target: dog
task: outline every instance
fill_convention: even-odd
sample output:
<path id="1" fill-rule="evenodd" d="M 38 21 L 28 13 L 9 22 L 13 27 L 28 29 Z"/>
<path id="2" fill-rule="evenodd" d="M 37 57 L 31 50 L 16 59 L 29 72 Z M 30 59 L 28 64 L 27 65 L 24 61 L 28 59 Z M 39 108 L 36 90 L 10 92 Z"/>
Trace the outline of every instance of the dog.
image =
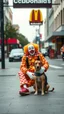
<path id="1" fill-rule="evenodd" d="M 35 72 L 34 76 L 35 84 L 35 95 L 37 95 L 39 90 L 39 87 L 40 85 L 41 93 L 43 96 L 45 92 L 45 88 L 46 78 L 43 72 L 41 75 L 40 72 L 39 72 L 41 68 L 42 64 L 40 60 L 36 60 L 35 63 L 34 67 L 35 65 Z"/>
<path id="2" fill-rule="evenodd" d="M 49 91 L 50 86 L 47 81 L 47 77 L 45 73 L 43 72 L 41 75 L 39 72 L 42 66 L 42 64 L 40 60 L 36 60 L 34 64 L 35 68 L 34 79 L 35 81 L 35 85 L 33 86 L 35 90 L 35 93 L 33 94 L 37 95 L 39 91 L 41 91 L 41 95 L 45 95 L 43 94 L 54 91 L 54 88 L 53 88 L 50 90 Z"/>

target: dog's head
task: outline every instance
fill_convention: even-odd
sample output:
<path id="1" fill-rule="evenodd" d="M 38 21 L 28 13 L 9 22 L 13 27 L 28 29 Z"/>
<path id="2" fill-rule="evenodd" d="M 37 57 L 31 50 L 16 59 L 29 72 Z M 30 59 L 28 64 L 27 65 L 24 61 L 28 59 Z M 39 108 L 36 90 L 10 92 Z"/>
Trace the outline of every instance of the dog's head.
<path id="1" fill-rule="evenodd" d="M 38 71 L 41 69 L 42 64 L 40 60 L 36 60 L 35 63 L 34 67 L 35 65 L 35 70 Z"/>

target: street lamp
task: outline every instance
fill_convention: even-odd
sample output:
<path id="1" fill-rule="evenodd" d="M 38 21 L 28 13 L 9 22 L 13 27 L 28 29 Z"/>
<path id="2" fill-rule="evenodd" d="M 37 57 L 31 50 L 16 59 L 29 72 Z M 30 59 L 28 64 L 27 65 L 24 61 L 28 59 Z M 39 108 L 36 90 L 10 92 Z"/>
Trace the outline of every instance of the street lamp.
<path id="1" fill-rule="evenodd" d="M 3 0 L 1 0 L 1 52 L 2 64 L 1 63 L 2 67 L 1 65 L 2 69 L 5 69 L 5 58 L 4 45 L 4 18 L 3 5 Z"/>
<path id="2" fill-rule="evenodd" d="M 0 11 L 1 15 L 1 56 L 2 60 L 1 58 L 2 62 L 1 61 L 2 64 L 1 65 L 2 69 L 5 69 L 5 56 L 4 43 L 4 10 L 3 12 L 4 8 L 4 7 L 8 7 L 5 5 L 8 5 L 8 1 L 6 0 L 4 4 L 3 0 L 0 0 L 0 4 L 1 4 L 0 8 L 1 12 Z"/>

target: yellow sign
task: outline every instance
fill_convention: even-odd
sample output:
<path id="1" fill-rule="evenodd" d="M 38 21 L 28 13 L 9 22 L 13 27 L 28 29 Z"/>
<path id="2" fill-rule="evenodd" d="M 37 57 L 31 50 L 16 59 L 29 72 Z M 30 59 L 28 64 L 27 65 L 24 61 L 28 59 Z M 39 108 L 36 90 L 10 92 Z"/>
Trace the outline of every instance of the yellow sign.
<path id="1" fill-rule="evenodd" d="M 43 24 L 43 19 L 42 12 L 39 10 L 32 10 L 30 14 L 29 21 L 30 24 Z"/>

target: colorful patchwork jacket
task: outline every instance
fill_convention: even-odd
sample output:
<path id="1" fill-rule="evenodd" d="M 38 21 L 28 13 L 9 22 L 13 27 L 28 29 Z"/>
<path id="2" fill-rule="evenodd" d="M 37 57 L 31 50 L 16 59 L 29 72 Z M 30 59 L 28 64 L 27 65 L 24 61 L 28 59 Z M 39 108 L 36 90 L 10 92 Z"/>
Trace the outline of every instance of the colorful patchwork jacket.
<path id="1" fill-rule="evenodd" d="M 42 61 L 42 65 L 45 69 L 46 72 L 49 67 L 49 64 L 43 55 L 39 52 L 39 48 L 37 44 L 34 44 L 32 43 L 35 49 L 35 55 L 33 56 L 29 55 L 28 49 L 28 45 L 31 45 L 29 44 L 24 47 L 24 55 L 21 62 L 20 69 L 25 75 L 27 71 L 34 72 L 35 70 L 34 64 L 35 60 L 37 60 L 39 56 L 41 63 Z"/>

